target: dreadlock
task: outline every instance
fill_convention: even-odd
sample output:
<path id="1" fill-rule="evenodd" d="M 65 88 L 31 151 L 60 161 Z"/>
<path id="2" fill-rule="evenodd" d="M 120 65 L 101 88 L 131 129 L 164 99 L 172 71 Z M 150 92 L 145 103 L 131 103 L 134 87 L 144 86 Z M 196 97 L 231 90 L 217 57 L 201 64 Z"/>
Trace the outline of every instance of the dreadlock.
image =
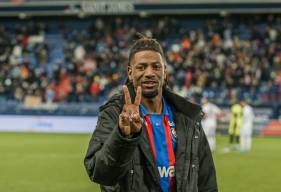
<path id="1" fill-rule="evenodd" d="M 130 65 L 132 57 L 138 52 L 146 50 L 151 50 L 160 53 L 160 54 L 164 59 L 164 55 L 163 50 L 160 44 L 156 39 L 150 38 L 138 32 L 135 34 L 137 35 L 139 39 L 135 41 L 133 45 L 132 45 L 130 49 L 129 60 L 129 65 Z"/>

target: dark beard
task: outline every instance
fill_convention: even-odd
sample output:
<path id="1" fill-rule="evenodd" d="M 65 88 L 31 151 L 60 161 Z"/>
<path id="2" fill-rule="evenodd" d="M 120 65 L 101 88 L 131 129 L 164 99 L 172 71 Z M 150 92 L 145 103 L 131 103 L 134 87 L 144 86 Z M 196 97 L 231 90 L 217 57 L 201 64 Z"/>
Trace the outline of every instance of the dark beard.
<path id="1" fill-rule="evenodd" d="M 158 90 L 154 90 L 156 91 L 146 92 L 142 92 L 142 96 L 146 98 L 151 99 L 157 96 L 158 94 Z"/>

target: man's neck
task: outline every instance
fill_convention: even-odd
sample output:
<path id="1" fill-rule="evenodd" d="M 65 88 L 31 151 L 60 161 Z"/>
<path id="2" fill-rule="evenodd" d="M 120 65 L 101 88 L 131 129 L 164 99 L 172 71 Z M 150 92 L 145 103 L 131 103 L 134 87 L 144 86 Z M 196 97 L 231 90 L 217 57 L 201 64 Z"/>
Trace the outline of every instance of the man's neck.
<path id="1" fill-rule="evenodd" d="M 162 105 L 163 107 L 162 100 L 162 94 L 160 95 L 155 96 L 157 97 L 151 98 L 142 98 L 142 103 L 146 108 L 149 113 L 156 114 L 161 114 L 162 112 Z"/>

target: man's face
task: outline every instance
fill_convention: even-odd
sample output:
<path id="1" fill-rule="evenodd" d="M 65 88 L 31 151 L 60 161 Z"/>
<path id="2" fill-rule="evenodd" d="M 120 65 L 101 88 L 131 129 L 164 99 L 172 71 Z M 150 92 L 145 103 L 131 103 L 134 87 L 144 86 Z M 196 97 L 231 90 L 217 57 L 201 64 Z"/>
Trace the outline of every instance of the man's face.
<path id="1" fill-rule="evenodd" d="M 246 104 L 246 102 L 244 101 L 240 101 L 240 104 L 243 108 Z"/>
<path id="2" fill-rule="evenodd" d="M 146 98 L 153 98 L 162 93 L 162 88 L 164 84 L 166 77 L 166 70 L 163 59 L 160 53 L 153 51 L 149 50 L 146 50 L 135 53 L 135 54 L 132 59 L 130 65 L 128 69 L 128 75 L 129 79 L 133 82 L 135 89 L 139 86 L 141 86 L 142 90 L 142 96 Z"/>

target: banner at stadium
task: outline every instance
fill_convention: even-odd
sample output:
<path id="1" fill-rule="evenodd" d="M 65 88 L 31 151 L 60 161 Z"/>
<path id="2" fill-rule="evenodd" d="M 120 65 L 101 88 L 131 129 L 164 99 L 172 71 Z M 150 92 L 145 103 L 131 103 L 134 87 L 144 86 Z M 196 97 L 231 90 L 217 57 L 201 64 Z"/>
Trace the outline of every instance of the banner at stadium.
<path id="1" fill-rule="evenodd" d="M 281 121 L 273 121 L 270 123 L 265 127 L 264 128 L 262 131 L 262 135 L 267 136 L 281 136 Z"/>
<path id="2" fill-rule="evenodd" d="M 26 116 L 20 115 L 22 116 L 16 115 L 0 115 L 0 131 L 15 132 L 43 132 L 66 133 L 92 133 L 96 126 L 97 121 L 97 117 L 84 117 L 74 116 L 76 117 L 70 116 Z"/>
<path id="3" fill-rule="evenodd" d="M 130 13 L 135 11 L 134 6 L 134 4 L 130 2 L 101 2 L 87 1 L 83 1 L 81 5 L 81 9 L 86 13 Z"/>

